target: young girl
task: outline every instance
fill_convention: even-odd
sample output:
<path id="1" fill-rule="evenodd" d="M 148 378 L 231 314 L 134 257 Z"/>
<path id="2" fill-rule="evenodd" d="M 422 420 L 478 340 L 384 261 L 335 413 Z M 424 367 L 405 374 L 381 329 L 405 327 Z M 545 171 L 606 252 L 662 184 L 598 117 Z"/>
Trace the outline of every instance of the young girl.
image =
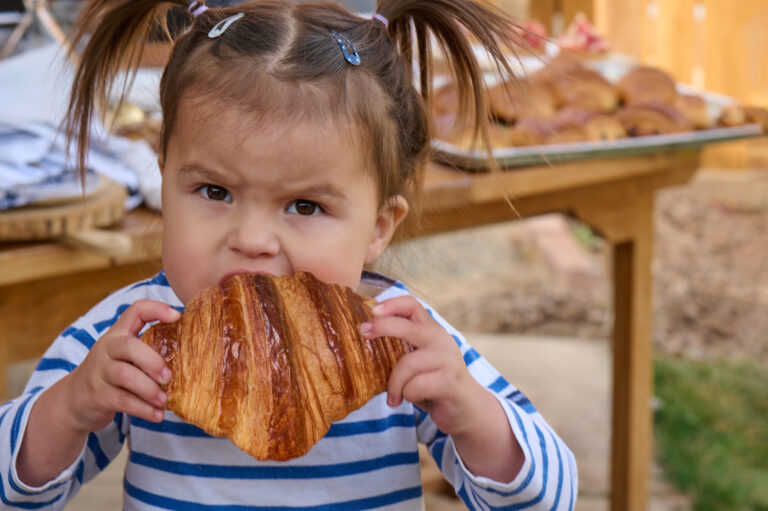
<path id="1" fill-rule="evenodd" d="M 399 283 L 362 269 L 376 260 L 409 210 L 408 196 L 429 156 L 430 36 L 443 45 L 462 91 L 463 109 L 476 113 L 480 135 L 486 133 L 481 75 L 465 33 L 474 34 L 501 63 L 499 42 L 509 44 L 509 23 L 471 0 L 381 0 L 372 18 L 361 18 L 334 4 L 269 0 L 217 9 L 175 0 L 93 0 L 85 9 L 76 42 L 88 39 L 75 80 L 68 127 L 78 137 L 81 164 L 88 139 L 90 117 L 119 70 L 134 65 L 154 20 L 178 3 L 189 10 L 191 27 L 176 40 L 159 89 L 164 121 L 159 158 L 163 179 L 163 271 L 155 277 L 115 292 L 62 333 L 46 353 L 22 396 L 0 408 L 0 497 L 6 507 L 59 509 L 115 457 L 127 439 L 130 452 L 124 479 L 125 509 L 423 509 L 417 442 L 425 443 L 449 482 L 470 509 L 572 509 L 578 489 L 574 456 L 525 397 L 465 342 L 461 335 Z M 237 273 L 292 274 L 308 270 L 324 281 L 347 285 L 380 301 L 371 322 L 360 325 L 362 336 L 395 336 L 406 340 L 417 349 L 398 361 L 386 391 L 338 423 L 307 455 L 287 462 L 258 462 L 225 439 L 211 437 L 163 409 L 166 399 L 160 387 L 173 377 L 161 357 L 137 338 L 148 322 L 175 322 L 184 306 L 199 291 Z M 420 87 L 414 87 L 413 69 L 418 69 Z"/>

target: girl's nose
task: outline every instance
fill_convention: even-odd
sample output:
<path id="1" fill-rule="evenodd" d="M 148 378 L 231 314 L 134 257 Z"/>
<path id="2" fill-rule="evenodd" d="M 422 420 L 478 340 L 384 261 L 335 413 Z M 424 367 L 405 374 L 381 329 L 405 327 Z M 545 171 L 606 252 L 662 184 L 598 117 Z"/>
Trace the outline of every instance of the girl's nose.
<path id="1" fill-rule="evenodd" d="M 228 247 L 232 250 L 238 252 L 247 257 L 252 258 L 277 255 L 280 251 L 280 244 L 275 225 L 262 216 L 253 214 L 245 214 L 240 216 L 232 227 L 227 238 Z"/>

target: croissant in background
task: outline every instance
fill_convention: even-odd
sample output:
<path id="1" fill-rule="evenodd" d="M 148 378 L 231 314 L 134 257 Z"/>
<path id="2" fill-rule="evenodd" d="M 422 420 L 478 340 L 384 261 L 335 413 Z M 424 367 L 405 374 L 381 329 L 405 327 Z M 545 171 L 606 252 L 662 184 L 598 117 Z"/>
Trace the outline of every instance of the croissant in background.
<path id="1" fill-rule="evenodd" d="M 688 94 L 681 94 L 677 96 L 674 106 L 679 110 L 692 126 L 695 129 L 706 129 L 710 128 L 712 124 L 706 101 L 702 97 Z"/>
<path id="2" fill-rule="evenodd" d="M 386 389 L 390 373 L 398 359 L 412 349 L 404 340 L 390 338 L 365 339 L 358 333 L 358 326 L 371 318 L 370 308 L 376 300 L 362 297 L 347 287 L 324 283 L 309 273 L 299 273 L 292 277 L 274 277 L 263 275 L 234 275 L 220 285 L 205 289 L 190 302 L 179 321 L 169 324 L 155 324 L 140 337 L 164 358 L 174 376 L 164 390 L 168 396 L 167 407 L 184 420 L 199 427 L 210 435 L 229 438 L 233 443 L 259 460 L 286 460 L 306 454 L 328 431 L 332 423 L 341 419 Z"/>
<path id="3" fill-rule="evenodd" d="M 666 104 L 660 104 L 648 103 L 629 107 L 620 111 L 616 115 L 617 120 L 621 123 L 629 136 L 637 137 L 642 136 L 659 135 L 691 131 L 692 127 L 686 118 L 673 106 Z"/>
<path id="4" fill-rule="evenodd" d="M 551 87 L 554 81 L 570 76 L 573 73 L 584 68 L 583 59 L 572 52 L 566 51 L 560 51 L 559 53 L 531 76 L 531 81 L 542 87 Z"/>
<path id="5" fill-rule="evenodd" d="M 594 70 L 584 68 L 571 71 L 569 74 L 553 80 L 552 85 L 558 104 L 562 107 L 572 107 L 606 113 L 614 111 L 618 104 L 618 95 L 614 86 L 606 79 Z"/>
<path id="6" fill-rule="evenodd" d="M 675 81 L 669 74 L 655 67 L 639 66 L 629 71 L 617 84 L 618 95 L 626 106 L 651 103 L 655 104 L 674 105 L 677 95 Z"/>
<path id="7" fill-rule="evenodd" d="M 540 87 L 524 79 L 513 78 L 495 85 L 488 90 L 489 107 L 493 116 L 504 123 L 512 124 L 521 119 L 532 117 L 548 117 L 554 114 L 556 110 L 555 100 L 547 88 Z"/>
<path id="8" fill-rule="evenodd" d="M 580 126 L 583 130 L 583 140 L 590 141 L 598 141 L 615 140 L 627 137 L 626 131 L 622 125 L 615 116 L 603 114 L 593 111 L 572 107 L 567 107 L 558 111 L 554 118 L 555 121 L 561 125 L 571 125 Z M 554 143 L 551 139 L 547 143 Z"/>
<path id="9" fill-rule="evenodd" d="M 760 107 L 746 106 L 738 104 L 735 104 L 724 107 L 718 120 L 718 125 L 728 127 L 732 127 L 755 123 L 760 124 L 764 134 L 768 134 L 768 109 Z"/>

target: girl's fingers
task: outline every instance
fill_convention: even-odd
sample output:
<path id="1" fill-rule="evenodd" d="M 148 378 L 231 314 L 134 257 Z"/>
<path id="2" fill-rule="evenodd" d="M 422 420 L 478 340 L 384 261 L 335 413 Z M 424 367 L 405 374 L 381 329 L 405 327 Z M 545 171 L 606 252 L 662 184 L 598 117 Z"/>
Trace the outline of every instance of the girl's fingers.
<path id="1" fill-rule="evenodd" d="M 416 348 L 422 348 L 443 332 L 425 326 L 412 320 L 397 316 L 375 317 L 373 321 L 360 325 L 360 332 L 366 338 L 371 339 L 377 337 L 394 337 L 402 339 L 406 341 Z"/>
<path id="2" fill-rule="evenodd" d="M 104 371 L 104 380 L 111 386 L 128 392 L 148 404 L 154 407 L 161 408 L 166 404 L 167 398 L 157 383 L 150 378 L 145 373 L 135 366 L 126 362 L 119 361 L 108 364 Z"/>
<path id="3" fill-rule="evenodd" d="M 109 401 L 110 407 L 117 412 L 127 413 L 128 415 L 144 419 L 153 422 L 161 422 L 164 417 L 164 411 L 159 407 L 154 406 L 150 404 L 124 389 L 114 388 Z"/>
<path id="4" fill-rule="evenodd" d="M 387 401 L 390 406 L 395 406 L 399 405 L 403 397 L 403 389 L 411 379 L 422 373 L 427 373 L 439 370 L 443 363 L 443 361 L 433 353 L 426 350 L 418 350 L 407 354 L 400 359 L 395 366 L 392 371 L 389 378 L 387 387 L 388 397 Z"/>
<path id="5" fill-rule="evenodd" d="M 129 362 L 134 365 L 159 384 L 166 384 L 170 382 L 171 376 L 171 372 L 164 360 L 154 349 L 137 338 L 132 336 L 126 336 L 118 341 L 110 343 L 107 349 L 107 353 L 113 360 Z"/>
<path id="6" fill-rule="evenodd" d="M 402 390 L 402 398 L 412 403 L 422 403 L 428 401 L 437 401 L 447 397 L 445 394 L 446 389 L 445 380 L 442 374 L 436 370 L 431 372 L 420 372 L 408 380 Z"/>
<path id="7" fill-rule="evenodd" d="M 386 316 L 396 316 L 409 319 L 416 321 L 423 321 L 427 319 L 431 319 L 422 305 L 412 296 L 407 295 L 389 299 L 382 302 L 375 306 L 372 310 L 373 317 L 376 318 Z"/>
<path id="8" fill-rule="evenodd" d="M 146 323 L 157 321 L 168 323 L 178 320 L 181 316 L 179 312 L 168 305 L 159 301 L 149 300 L 140 300 L 135 302 L 124 311 L 112 328 L 119 331 L 123 331 L 135 337 L 137 336 Z"/>

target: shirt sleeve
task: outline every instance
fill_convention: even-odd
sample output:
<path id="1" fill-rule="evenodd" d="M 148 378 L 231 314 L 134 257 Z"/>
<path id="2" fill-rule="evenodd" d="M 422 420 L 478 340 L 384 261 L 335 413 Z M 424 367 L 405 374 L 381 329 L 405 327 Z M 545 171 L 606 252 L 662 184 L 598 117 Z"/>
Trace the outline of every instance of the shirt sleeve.
<path id="1" fill-rule="evenodd" d="M 466 342 L 462 335 L 428 306 L 424 304 L 433 319 L 451 335 L 459 347 L 470 374 L 496 397 L 504 410 L 511 428 L 525 455 L 525 461 L 518 475 L 511 481 L 495 481 L 489 478 L 476 476 L 465 467 L 450 437 L 439 430 L 426 412 L 416 408 L 417 433 L 420 441 L 425 444 L 444 476 L 453 486 L 457 494 L 470 510 L 514 509 L 519 510 L 573 510 L 577 494 L 578 477 L 575 459 L 571 451 L 544 419 L 525 395 L 508 382 L 493 366 Z"/>
<path id="2" fill-rule="evenodd" d="M 43 356 L 31 377 L 22 395 L 0 406 L 0 500 L 4 509 L 62 509 L 74 496 L 81 486 L 101 472 L 120 451 L 129 429 L 129 420 L 125 414 L 116 414 L 113 421 L 104 429 L 90 434 L 77 458 L 53 479 L 38 487 L 29 486 L 20 480 L 16 471 L 16 462 L 26 429 L 30 411 L 36 401 L 48 388 L 75 369 L 82 361 L 99 338 L 133 301 L 144 297 L 145 287 L 123 289 L 110 296 L 64 331 L 52 344 Z"/>

